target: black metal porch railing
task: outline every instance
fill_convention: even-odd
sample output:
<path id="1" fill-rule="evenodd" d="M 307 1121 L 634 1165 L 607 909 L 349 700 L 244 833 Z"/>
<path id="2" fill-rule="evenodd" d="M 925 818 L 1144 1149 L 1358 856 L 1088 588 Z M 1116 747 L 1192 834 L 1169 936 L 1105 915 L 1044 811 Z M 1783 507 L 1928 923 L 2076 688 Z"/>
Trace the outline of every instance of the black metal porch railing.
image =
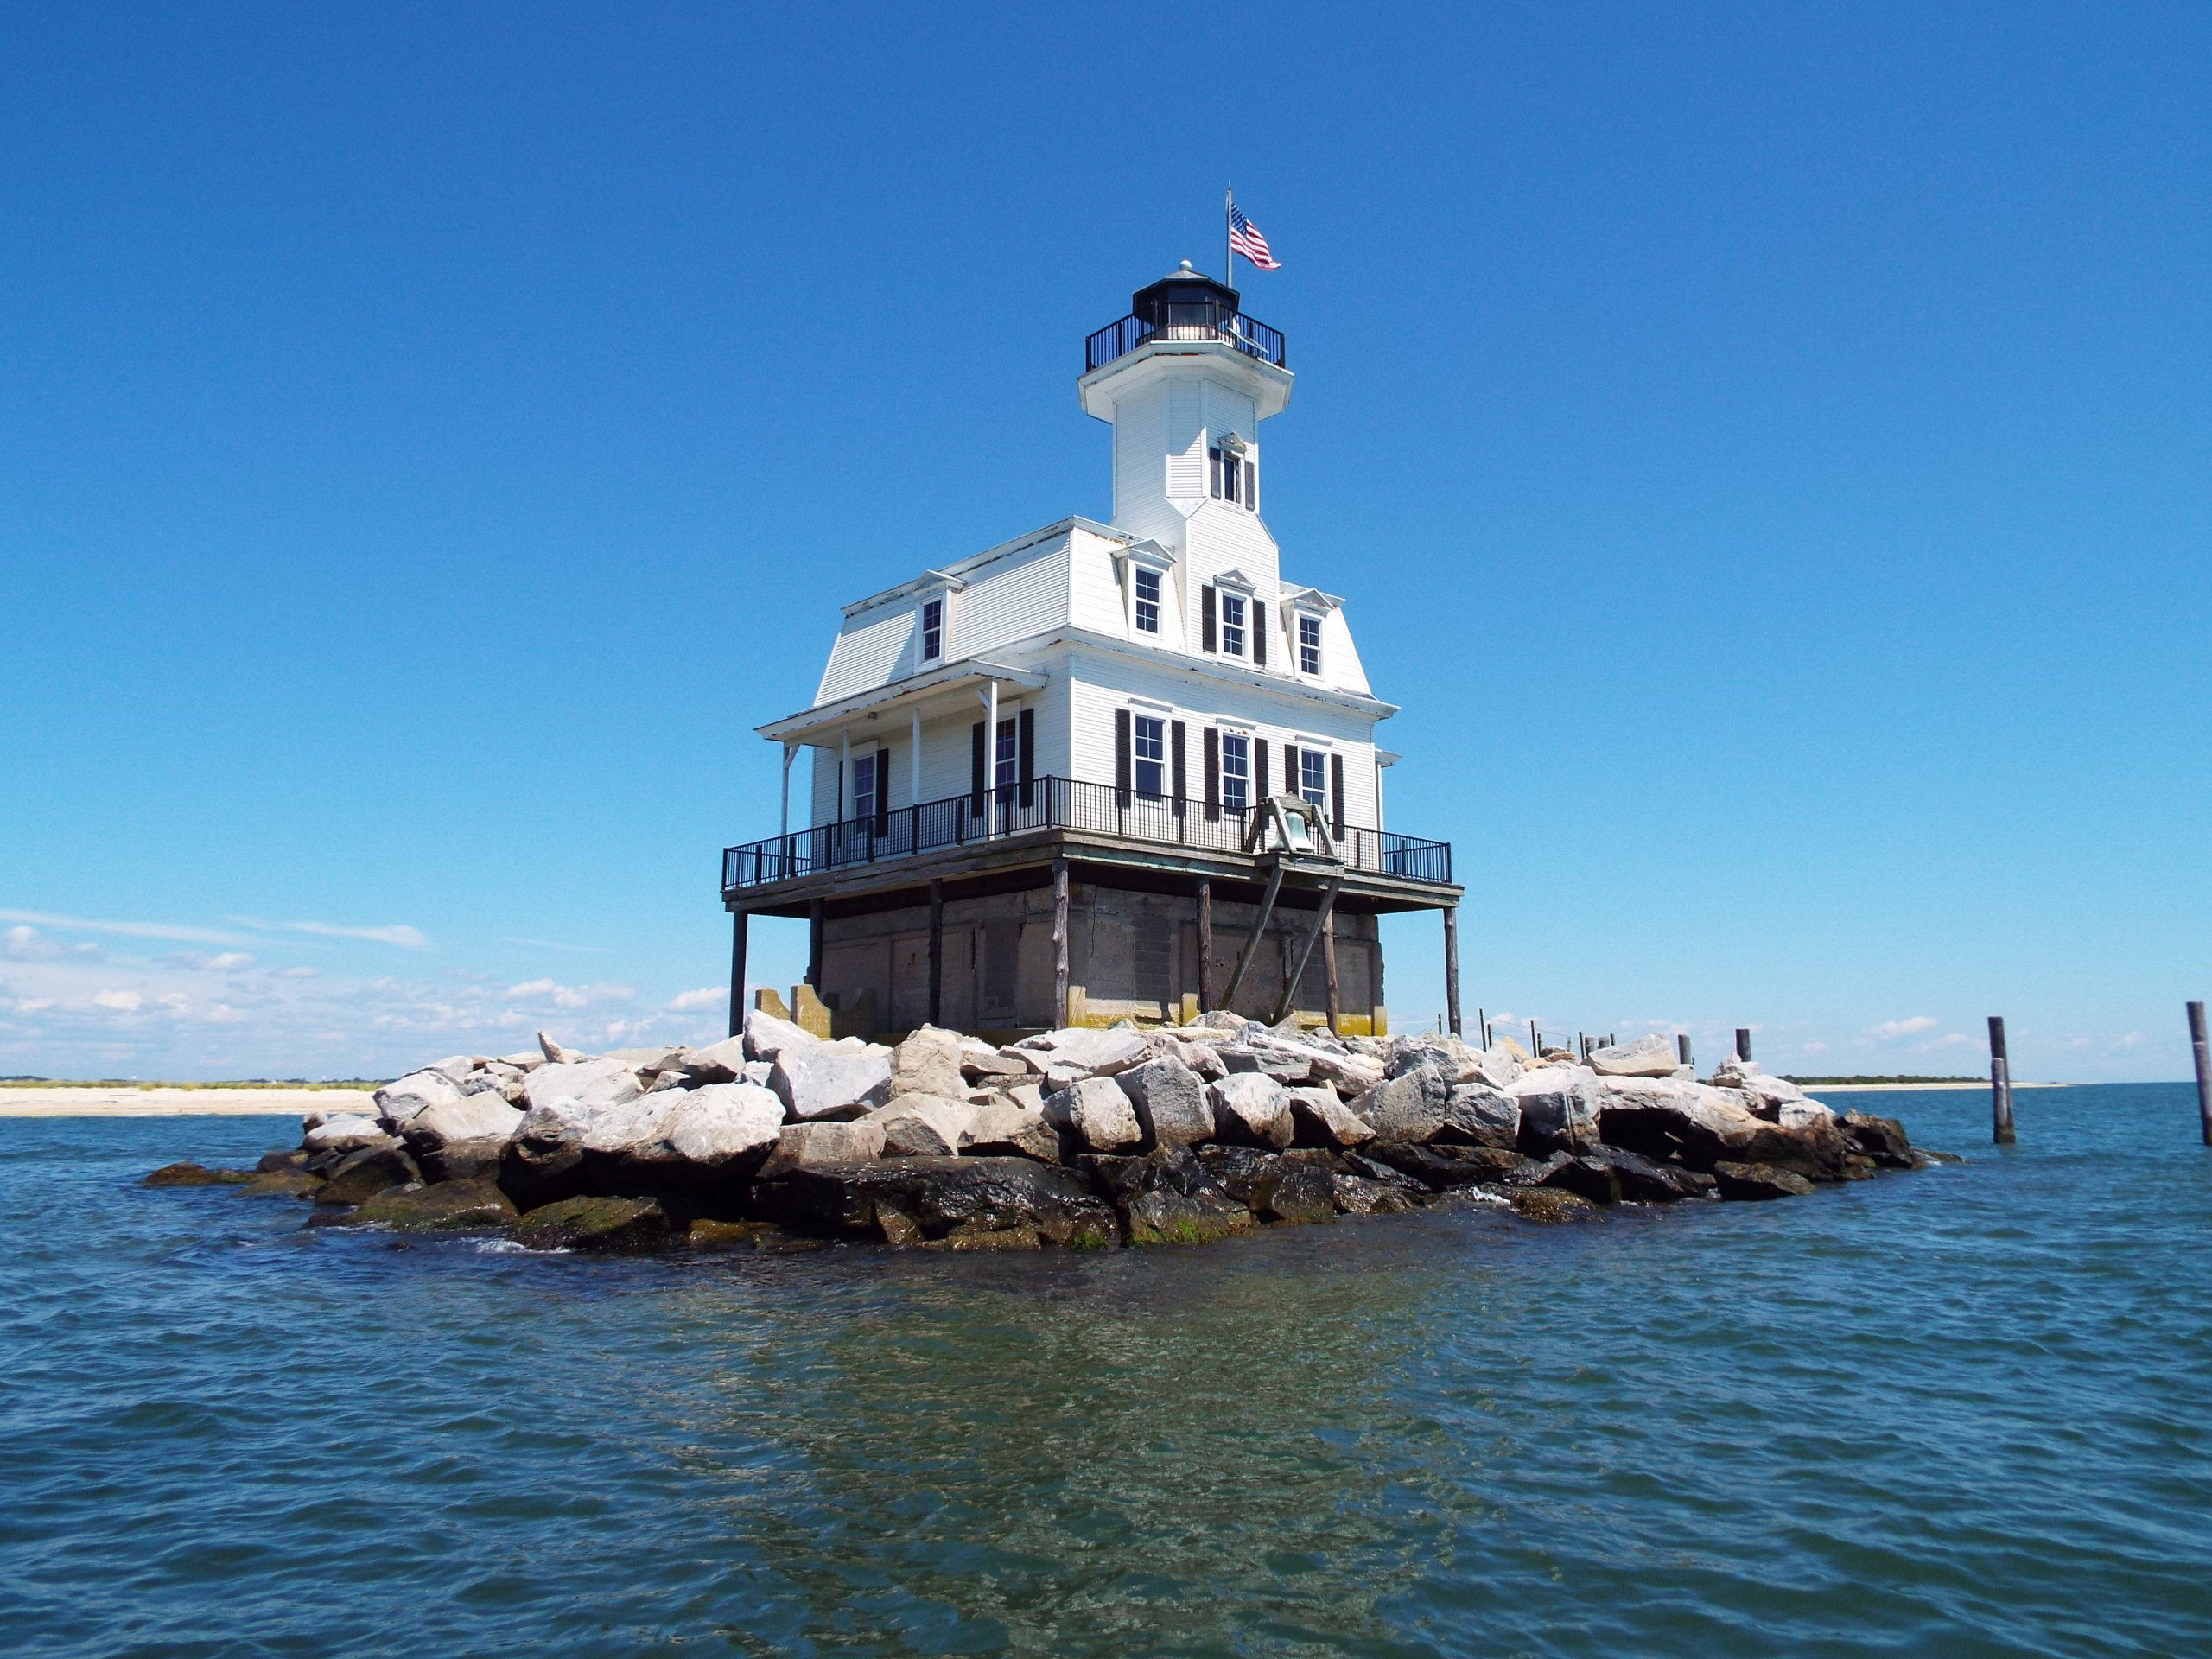
<path id="1" fill-rule="evenodd" d="M 1085 372 L 1089 372 L 1153 340 L 1224 340 L 1249 355 L 1278 366 L 1287 366 L 1283 334 L 1217 301 L 1157 305 L 1153 316 L 1129 315 L 1089 335 L 1085 346 Z"/>
<path id="2" fill-rule="evenodd" d="M 1248 809 L 1209 808 L 1205 803 L 1049 776 L 1020 784 L 891 810 L 875 817 L 853 819 L 724 849 L 722 886 L 727 892 L 1038 830 L 1075 830 L 1205 851 L 1242 854 L 1249 823 Z M 1356 870 L 1422 882 L 1447 884 L 1452 880 L 1450 843 L 1347 825 L 1332 830 L 1340 856 Z"/>

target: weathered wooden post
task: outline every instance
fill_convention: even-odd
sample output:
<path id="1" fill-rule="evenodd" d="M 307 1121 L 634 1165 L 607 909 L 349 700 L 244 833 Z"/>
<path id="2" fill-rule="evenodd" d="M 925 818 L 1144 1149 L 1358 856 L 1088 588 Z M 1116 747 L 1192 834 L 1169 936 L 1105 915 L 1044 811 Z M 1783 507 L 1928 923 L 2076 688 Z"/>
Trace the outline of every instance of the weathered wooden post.
<path id="1" fill-rule="evenodd" d="M 1735 1047 L 1736 1056 L 1739 1060 L 1747 1062 L 1752 1059 L 1751 1033 L 1751 1028 L 1735 1028 Z"/>
<path id="2" fill-rule="evenodd" d="M 1491 1027 L 1485 1009 L 1478 1008 L 1478 1027 L 1481 1039 L 1481 1045 L 1486 1051 L 1491 1045 Z"/>
<path id="3" fill-rule="evenodd" d="M 733 913 L 733 938 L 730 977 L 730 993 L 728 1034 L 733 1038 L 742 1033 L 744 1016 L 744 994 L 747 946 L 748 913 L 741 910 Z"/>
<path id="4" fill-rule="evenodd" d="M 1450 1033 L 1455 1036 L 1463 1034 L 1459 992 L 1457 906 L 1446 906 L 1442 911 L 1446 962 L 1446 1006 Z"/>
<path id="5" fill-rule="evenodd" d="M 1529 1023 L 1530 1039 L 1530 1054 L 1532 1058 L 1541 1058 L 1541 1040 L 1536 1020 L 1532 1019 Z"/>
<path id="6" fill-rule="evenodd" d="M 932 1027 L 942 1024 L 943 953 L 943 919 L 944 904 L 942 880 L 932 878 L 929 886 L 927 1020 Z"/>
<path id="7" fill-rule="evenodd" d="M 1070 902 L 1069 865 L 1065 858 L 1055 858 L 1052 863 L 1053 906 L 1052 938 L 1054 959 L 1055 1024 L 1065 1027 L 1068 1020 L 1069 995 L 1069 906 Z"/>
<path id="8" fill-rule="evenodd" d="M 1322 940 L 1325 990 L 1325 1013 L 1327 1027 L 1332 1034 L 1341 1035 L 1341 1011 L 1336 933 L 1333 913 L 1323 917 L 1324 931 Z"/>
<path id="9" fill-rule="evenodd" d="M 809 919 L 809 952 L 806 982 L 819 995 L 823 963 L 826 901 L 820 897 L 810 901 Z"/>
<path id="10" fill-rule="evenodd" d="M 1213 943 L 1211 878 L 1200 877 L 1198 883 L 1197 940 L 1198 957 L 1198 992 L 1199 1011 L 1202 1014 L 1214 1010 Z"/>
<path id="11" fill-rule="evenodd" d="M 1687 1033 L 1678 1033 L 1676 1042 L 1679 1065 L 1694 1065 L 1691 1037 Z"/>
<path id="12" fill-rule="evenodd" d="M 1989 1016 L 1988 1024 L 1993 1094 L 1993 1144 L 2013 1145 L 2016 1141 L 2005 1025 L 2002 1016 Z"/>
<path id="13" fill-rule="evenodd" d="M 2190 1001 L 2187 1008 L 2200 1108 L 2200 1118 L 2204 1144 L 2212 1147 L 2212 1049 L 2208 1049 L 2205 1004 L 2202 1001 Z"/>

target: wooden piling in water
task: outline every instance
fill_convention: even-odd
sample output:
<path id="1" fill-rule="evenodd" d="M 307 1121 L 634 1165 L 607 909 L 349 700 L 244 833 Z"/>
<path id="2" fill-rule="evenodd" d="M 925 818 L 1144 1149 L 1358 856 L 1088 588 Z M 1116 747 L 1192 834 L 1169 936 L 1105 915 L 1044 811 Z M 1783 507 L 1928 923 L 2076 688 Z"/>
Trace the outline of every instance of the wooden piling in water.
<path id="1" fill-rule="evenodd" d="M 1676 1042 L 1678 1056 L 1678 1064 L 1684 1065 L 1693 1065 L 1691 1037 L 1687 1033 L 1678 1033 Z"/>
<path id="2" fill-rule="evenodd" d="M 2212 1147 L 2212 1049 L 2208 1048 L 2205 1004 L 2200 1001 L 2187 1003 L 2187 1014 L 2192 1046 L 2203 1142 Z"/>
<path id="3" fill-rule="evenodd" d="M 1451 1035 L 1462 1036 L 1459 985 L 1457 906 L 1447 906 L 1442 909 L 1446 976 L 1446 1006 Z"/>
<path id="4" fill-rule="evenodd" d="M 1735 1050 L 1737 1058 L 1743 1061 L 1749 1061 L 1752 1058 L 1751 1032 L 1750 1028 L 1735 1028 Z"/>
<path id="5" fill-rule="evenodd" d="M 1993 1097 L 1993 1130 L 1994 1145 L 2014 1145 L 2016 1139 L 2005 1026 L 2002 1016 L 1990 1016 L 1988 1021 Z"/>

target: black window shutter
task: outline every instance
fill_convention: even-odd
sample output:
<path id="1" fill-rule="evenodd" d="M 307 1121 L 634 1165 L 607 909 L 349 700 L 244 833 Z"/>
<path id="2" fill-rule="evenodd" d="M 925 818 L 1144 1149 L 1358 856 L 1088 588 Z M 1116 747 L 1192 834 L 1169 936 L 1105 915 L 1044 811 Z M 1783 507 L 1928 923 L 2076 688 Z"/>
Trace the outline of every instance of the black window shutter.
<path id="1" fill-rule="evenodd" d="M 1186 770 L 1186 729 L 1184 722 L 1178 721 L 1171 723 L 1170 731 L 1171 793 L 1174 802 L 1173 811 L 1179 817 L 1182 815 L 1187 790 Z"/>
<path id="2" fill-rule="evenodd" d="M 1211 654 L 1217 651 L 1217 590 L 1212 585 L 1206 585 L 1202 588 L 1202 649 Z"/>
<path id="3" fill-rule="evenodd" d="M 1209 450 L 1211 482 L 1211 494 L 1213 499 L 1222 499 L 1224 491 L 1224 453 L 1217 448 Z"/>
<path id="4" fill-rule="evenodd" d="M 1205 797 L 1207 819 L 1211 822 L 1218 819 L 1220 804 L 1220 734 L 1217 728 L 1206 727 L 1203 734 L 1203 760 Z"/>
<path id="5" fill-rule="evenodd" d="M 1025 809 L 1031 806 L 1035 760 L 1035 723 L 1033 709 L 1024 708 L 1019 711 L 1017 717 L 1017 772 L 1019 786 L 1019 804 Z"/>
<path id="6" fill-rule="evenodd" d="M 985 811 L 986 765 L 987 740 L 985 722 L 976 721 L 971 728 L 971 785 L 970 817 L 981 818 Z"/>
<path id="7" fill-rule="evenodd" d="M 1344 770 L 1343 756 L 1339 753 L 1331 755 L 1332 834 L 1341 842 L 1344 833 Z"/>
<path id="8" fill-rule="evenodd" d="M 1250 509 L 1256 510 L 1256 464 L 1248 460 L 1243 463 L 1244 485 L 1243 505 Z"/>
<path id="9" fill-rule="evenodd" d="M 890 811 L 889 800 L 890 752 L 886 748 L 880 747 L 876 754 L 875 771 L 875 805 L 874 835 L 880 838 L 888 836 Z"/>
<path id="10" fill-rule="evenodd" d="M 1300 795 L 1300 781 L 1299 772 L 1299 752 L 1294 746 L 1287 743 L 1283 748 L 1283 793 L 1294 796 Z"/>
<path id="11" fill-rule="evenodd" d="M 1115 733 L 1115 782 L 1116 790 L 1123 796 L 1122 804 L 1126 804 L 1126 798 L 1132 786 L 1132 715 L 1127 708 L 1114 710 Z"/>
<path id="12" fill-rule="evenodd" d="M 1272 792 L 1269 786 L 1269 749 L 1267 741 L 1255 737 L 1251 745 L 1252 766 L 1249 780 L 1255 799 L 1266 798 Z"/>
<path id="13" fill-rule="evenodd" d="M 1255 665 L 1264 667 L 1267 663 L 1267 613 L 1265 605 L 1255 599 L 1250 603 L 1252 657 Z"/>

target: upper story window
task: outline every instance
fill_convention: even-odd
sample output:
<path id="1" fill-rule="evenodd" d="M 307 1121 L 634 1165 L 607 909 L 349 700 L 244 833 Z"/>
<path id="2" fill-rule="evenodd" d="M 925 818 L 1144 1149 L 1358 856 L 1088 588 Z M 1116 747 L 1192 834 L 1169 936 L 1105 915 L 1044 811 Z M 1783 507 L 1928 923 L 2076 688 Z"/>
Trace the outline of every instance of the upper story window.
<path id="1" fill-rule="evenodd" d="M 921 610 L 921 661 L 927 662 L 938 660 L 943 656 L 944 601 L 940 597 L 925 601 Z"/>
<path id="2" fill-rule="evenodd" d="M 1319 617 L 1300 614 L 1298 619 L 1299 671 L 1307 676 L 1319 676 L 1322 666 L 1321 641 L 1322 624 Z"/>
<path id="3" fill-rule="evenodd" d="M 1223 732 L 1220 741 L 1221 805 L 1229 811 L 1242 812 L 1249 807 L 1250 797 L 1249 736 L 1243 733 Z"/>
<path id="4" fill-rule="evenodd" d="M 1012 789 L 1019 781 L 1019 749 L 1017 721 L 1014 719 L 1002 719 L 997 724 L 994 750 L 993 785 L 997 789 Z"/>
<path id="5" fill-rule="evenodd" d="M 1155 634 L 1160 632 L 1161 582 L 1160 571 L 1139 566 L 1135 572 L 1135 626 L 1138 631 Z"/>
<path id="6" fill-rule="evenodd" d="M 871 753 L 855 756 L 853 760 L 853 817 L 856 819 L 873 819 L 878 815 L 878 792 L 881 780 L 877 776 L 877 755 Z"/>
<path id="7" fill-rule="evenodd" d="M 1256 463 L 1217 445 L 1209 448 L 1211 498 L 1253 508 L 1256 507 Z"/>
<path id="8" fill-rule="evenodd" d="M 1164 793 L 1166 752 L 1166 721 L 1160 718 L 1139 715 L 1133 719 L 1134 784 L 1138 795 L 1156 798 Z"/>
<path id="9" fill-rule="evenodd" d="M 1300 792 L 1302 798 L 1316 806 L 1325 806 L 1327 798 L 1327 755 L 1308 747 L 1299 751 Z"/>
<path id="10" fill-rule="evenodd" d="M 1243 656 L 1246 650 L 1247 601 L 1241 595 L 1224 591 L 1219 599 L 1221 626 L 1221 651 L 1227 655 Z"/>

